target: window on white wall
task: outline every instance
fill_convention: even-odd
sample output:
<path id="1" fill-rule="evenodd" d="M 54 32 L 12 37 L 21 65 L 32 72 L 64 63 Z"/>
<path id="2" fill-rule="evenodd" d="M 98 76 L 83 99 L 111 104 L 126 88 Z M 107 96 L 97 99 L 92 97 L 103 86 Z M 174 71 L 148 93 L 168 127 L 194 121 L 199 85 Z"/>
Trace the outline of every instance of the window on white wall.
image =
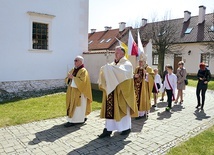
<path id="1" fill-rule="evenodd" d="M 33 22 L 32 37 L 32 45 L 33 49 L 40 49 L 47 50 L 48 48 L 48 24 L 39 23 L 35 22 Z"/>
<path id="2" fill-rule="evenodd" d="M 51 51 L 51 45 L 52 39 L 51 41 L 52 35 L 51 36 L 52 28 L 52 21 L 55 16 L 53 15 L 46 14 L 42 13 L 32 12 L 28 11 L 30 12 L 27 12 L 30 18 L 30 30 L 29 35 L 30 33 L 29 46 L 29 51 Z"/>
<path id="3" fill-rule="evenodd" d="M 201 56 L 201 62 L 203 62 L 208 65 L 209 65 L 210 55 L 209 53 L 202 53 Z"/>
<path id="4" fill-rule="evenodd" d="M 158 65 L 158 54 L 157 53 L 153 53 L 153 57 L 152 61 L 153 59 L 152 64 L 154 65 Z"/>

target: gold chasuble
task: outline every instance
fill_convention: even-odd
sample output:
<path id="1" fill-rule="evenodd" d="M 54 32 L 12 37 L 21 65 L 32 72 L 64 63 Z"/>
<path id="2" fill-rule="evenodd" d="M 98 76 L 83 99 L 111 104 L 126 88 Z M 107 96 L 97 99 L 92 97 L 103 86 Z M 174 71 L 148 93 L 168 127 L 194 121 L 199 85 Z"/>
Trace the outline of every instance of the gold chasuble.
<path id="1" fill-rule="evenodd" d="M 90 114 L 91 110 L 92 95 L 90 78 L 88 73 L 86 69 L 82 66 L 80 66 L 80 67 L 76 69 L 72 69 L 72 70 L 68 72 L 68 74 L 72 74 L 74 76 L 73 79 L 68 79 L 68 77 L 65 78 L 66 85 L 67 84 L 68 84 L 66 96 L 66 102 L 67 116 L 71 118 L 72 118 L 76 107 L 82 106 L 81 105 L 81 94 L 83 94 L 87 99 L 86 109 L 85 114 L 86 115 Z M 74 81 L 77 87 L 78 88 L 71 87 L 72 80 Z"/>
<path id="2" fill-rule="evenodd" d="M 102 104 L 100 117 L 102 118 L 113 119 L 117 121 L 120 121 L 123 117 L 127 115 L 127 107 L 131 108 L 130 109 L 130 115 L 133 117 L 138 117 L 138 111 L 136 102 L 135 97 L 134 87 L 133 72 L 132 64 L 124 57 L 123 56 L 118 63 L 112 62 L 111 64 L 107 64 L 101 67 L 100 72 L 99 79 L 98 81 L 99 87 L 103 92 Z"/>
<path id="3" fill-rule="evenodd" d="M 149 66 L 147 64 L 145 68 L 146 72 L 146 77 L 147 85 L 148 93 L 148 97 L 150 106 L 151 108 L 151 101 L 152 91 L 154 84 L 154 72 L 152 68 Z"/>
<path id="4" fill-rule="evenodd" d="M 138 109 L 138 111 L 146 111 L 150 110 L 151 106 L 151 99 L 152 91 L 154 83 L 154 73 L 151 67 L 147 66 L 143 68 L 141 68 L 138 66 L 135 70 L 134 74 L 138 74 L 141 75 L 137 78 L 134 78 L 134 82 L 136 98 Z"/>

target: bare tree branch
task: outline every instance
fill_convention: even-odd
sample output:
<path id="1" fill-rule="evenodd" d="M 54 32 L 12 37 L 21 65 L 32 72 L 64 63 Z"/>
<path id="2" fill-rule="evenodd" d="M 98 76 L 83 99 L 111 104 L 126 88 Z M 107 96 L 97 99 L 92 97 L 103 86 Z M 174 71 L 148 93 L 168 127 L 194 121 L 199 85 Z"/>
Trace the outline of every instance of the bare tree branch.
<path id="1" fill-rule="evenodd" d="M 168 14 L 167 14 L 163 17 L 165 18 L 161 21 L 157 22 L 155 18 L 151 19 L 153 20 L 152 23 L 148 23 L 145 28 L 140 29 L 140 33 L 143 38 L 144 42 L 146 40 L 152 39 L 153 46 L 153 50 L 158 54 L 158 65 L 159 73 L 162 73 L 164 68 L 164 60 L 166 55 L 168 54 L 172 54 L 181 53 L 181 49 L 182 49 L 180 45 L 176 44 L 177 36 L 179 36 L 179 32 L 177 26 L 173 20 L 171 20 L 168 18 Z"/>

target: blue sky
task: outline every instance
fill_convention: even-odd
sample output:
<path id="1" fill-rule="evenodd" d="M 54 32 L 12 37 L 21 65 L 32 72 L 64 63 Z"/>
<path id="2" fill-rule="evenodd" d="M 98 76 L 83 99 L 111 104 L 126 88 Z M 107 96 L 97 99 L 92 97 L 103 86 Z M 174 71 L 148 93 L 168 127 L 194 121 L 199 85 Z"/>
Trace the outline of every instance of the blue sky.
<path id="1" fill-rule="evenodd" d="M 119 27 L 119 22 L 126 22 L 126 26 L 136 26 L 140 22 L 142 18 L 147 18 L 150 23 L 154 17 L 159 20 L 163 19 L 167 12 L 169 18 L 172 19 L 179 18 L 183 18 L 185 10 L 191 11 L 191 16 L 196 16 L 199 12 L 199 6 L 203 4 L 206 8 L 206 13 L 210 13 L 214 12 L 214 0 L 176 0 L 178 1 L 170 0 L 89 0 L 89 33 L 91 29 L 97 29 L 97 31 L 103 31 L 105 26 L 110 26 L 114 29 Z"/>

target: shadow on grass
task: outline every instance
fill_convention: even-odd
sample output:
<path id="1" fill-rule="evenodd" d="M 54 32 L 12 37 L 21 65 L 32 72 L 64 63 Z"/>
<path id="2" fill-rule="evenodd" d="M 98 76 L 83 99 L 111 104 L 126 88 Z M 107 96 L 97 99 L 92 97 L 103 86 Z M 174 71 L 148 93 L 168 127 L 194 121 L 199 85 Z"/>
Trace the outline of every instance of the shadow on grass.
<path id="1" fill-rule="evenodd" d="M 66 136 L 66 135 L 76 131 L 80 129 L 81 125 L 82 126 L 86 124 L 80 124 L 70 127 L 67 128 L 63 126 L 65 125 L 63 124 L 59 125 L 56 125 L 49 129 L 35 133 L 35 137 L 36 136 L 33 140 L 28 143 L 30 145 L 34 145 L 38 144 L 43 141 L 49 142 L 53 142 L 62 137 Z"/>
<path id="2" fill-rule="evenodd" d="M 95 101 L 101 103 L 102 103 L 102 91 L 98 90 L 92 89 L 92 93 L 93 101 Z"/>
<path id="3" fill-rule="evenodd" d="M 66 89 L 64 88 L 59 88 L 57 89 L 46 90 L 32 91 L 23 92 L 15 93 L 7 93 L 5 98 L 7 98 L 3 100 L 5 101 L 0 101 L 0 104 L 5 104 L 15 102 L 22 100 L 28 99 L 30 98 L 34 98 L 43 96 L 50 95 L 58 93 L 65 93 L 66 91 Z"/>
<path id="4" fill-rule="evenodd" d="M 18 101 L 27 99 L 32 98 L 40 97 L 48 95 L 52 95 L 58 93 L 66 93 L 66 89 L 64 88 L 60 89 L 49 90 L 33 91 L 23 92 L 20 94 L 11 94 L 11 98 L 3 101 L 1 102 L 0 103 L 0 104 L 4 104 L 16 102 Z M 93 100 L 101 103 L 102 101 L 102 91 L 98 90 L 94 90 L 94 89 L 92 90 Z"/>

